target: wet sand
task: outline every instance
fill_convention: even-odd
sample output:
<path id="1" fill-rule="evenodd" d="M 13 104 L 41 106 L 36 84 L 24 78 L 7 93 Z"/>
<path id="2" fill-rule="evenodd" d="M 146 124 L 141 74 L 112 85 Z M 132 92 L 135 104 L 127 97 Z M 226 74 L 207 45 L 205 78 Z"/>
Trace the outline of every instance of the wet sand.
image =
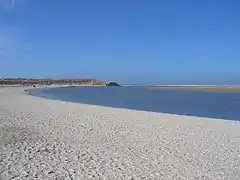
<path id="1" fill-rule="evenodd" d="M 196 179 L 240 179 L 240 122 L 224 120 L 157 113 L 120 109 L 81 104 L 45 99 L 24 94 L 24 88 L 17 87 L 0 88 L 0 179 L 98 179 Z"/>

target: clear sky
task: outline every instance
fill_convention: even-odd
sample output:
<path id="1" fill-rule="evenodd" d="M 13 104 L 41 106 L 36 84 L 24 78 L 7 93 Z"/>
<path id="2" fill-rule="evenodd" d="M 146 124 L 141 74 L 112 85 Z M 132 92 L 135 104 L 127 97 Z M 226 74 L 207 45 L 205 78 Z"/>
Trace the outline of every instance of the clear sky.
<path id="1" fill-rule="evenodd" d="M 225 84 L 240 83 L 240 0 L 235 0 L 0 0 L 0 77 L 65 78 L 82 78 L 87 77 L 108 80 L 112 80 L 124 83 L 184 84 L 192 83 L 215 84 L 221 83 Z"/>

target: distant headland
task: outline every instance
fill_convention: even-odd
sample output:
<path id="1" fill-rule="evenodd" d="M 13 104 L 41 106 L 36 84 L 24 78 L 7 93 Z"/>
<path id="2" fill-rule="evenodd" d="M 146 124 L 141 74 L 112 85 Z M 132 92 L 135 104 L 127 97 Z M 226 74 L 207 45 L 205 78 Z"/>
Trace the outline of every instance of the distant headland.
<path id="1" fill-rule="evenodd" d="M 118 83 L 114 82 L 108 82 L 107 81 L 106 86 L 114 86 L 119 87 L 120 85 Z"/>
<path id="2" fill-rule="evenodd" d="M 90 79 L 86 78 L 70 79 L 41 79 L 23 78 L 1 78 L 0 81 L 0 85 L 27 85 L 25 86 L 32 85 L 93 85 L 112 86 L 121 86 L 115 82 L 103 81 L 104 80 Z"/>

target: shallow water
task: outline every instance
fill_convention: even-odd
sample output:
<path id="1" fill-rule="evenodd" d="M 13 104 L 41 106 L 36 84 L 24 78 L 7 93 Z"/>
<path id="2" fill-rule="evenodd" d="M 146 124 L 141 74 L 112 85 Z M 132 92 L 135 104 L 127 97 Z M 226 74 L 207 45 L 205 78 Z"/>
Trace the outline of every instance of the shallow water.
<path id="1" fill-rule="evenodd" d="M 158 112 L 185 115 L 198 116 L 203 117 L 227 119 L 240 121 L 240 93 L 208 92 L 177 90 L 170 90 L 150 89 L 146 87 L 69 87 L 65 88 L 36 89 L 34 92 L 36 95 L 48 98 L 61 100 L 81 103 L 113 107 Z"/>

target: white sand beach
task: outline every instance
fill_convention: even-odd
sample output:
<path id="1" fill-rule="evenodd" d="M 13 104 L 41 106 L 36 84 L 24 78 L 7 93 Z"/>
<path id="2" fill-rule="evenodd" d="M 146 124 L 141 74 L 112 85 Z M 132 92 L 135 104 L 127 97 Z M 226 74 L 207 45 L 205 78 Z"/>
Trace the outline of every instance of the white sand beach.
<path id="1" fill-rule="evenodd" d="M 0 180 L 17 179 L 29 180 L 38 179 L 48 180 L 57 179 L 69 179 L 73 180 L 86 179 L 130 179 L 157 179 L 167 180 L 198 179 L 221 180 L 225 179 L 234 180 L 240 180 L 240 122 L 234 121 L 156 113 L 81 104 L 45 99 L 24 94 L 24 87 L 6 87 L 0 89 Z"/>

